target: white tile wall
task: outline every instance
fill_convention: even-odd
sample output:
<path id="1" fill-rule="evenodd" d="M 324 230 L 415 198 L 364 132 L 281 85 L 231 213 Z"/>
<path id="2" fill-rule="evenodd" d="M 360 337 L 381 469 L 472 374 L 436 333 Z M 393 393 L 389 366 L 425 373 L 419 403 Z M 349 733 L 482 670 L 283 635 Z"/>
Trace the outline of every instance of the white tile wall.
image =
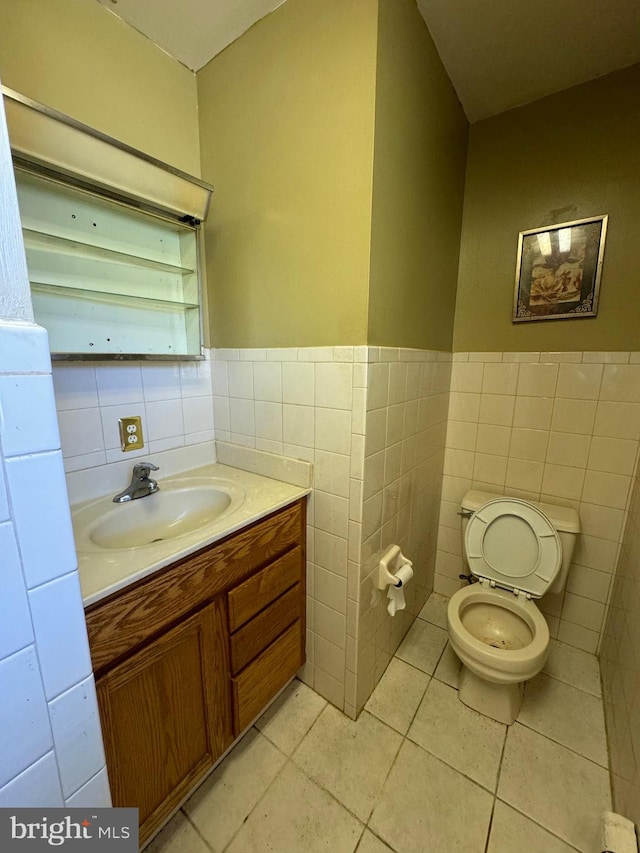
<path id="1" fill-rule="evenodd" d="M 92 672 L 89 650 L 86 640 L 86 628 L 78 572 L 74 571 L 28 591 L 34 630 L 46 696 L 48 700 L 52 700 L 85 678 Z M 65 631 L 60 631 L 60 613 L 65 613 Z"/>
<path id="2" fill-rule="evenodd" d="M 366 379 L 367 348 L 327 347 L 321 348 L 251 350 L 217 350 L 212 364 L 213 402 L 216 436 L 221 441 L 314 463 L 314 491 L 308 506 L 307 626 L 308 630 L 307 655 L 308 662 L 304 669 L 304 680 L 342 709 L 345 699 L 345 662 L 349 523 L 361 500 L 358 488 L 362 475 L 363 444 L 353 440 L 355 430 L 364 433 L 364 386 Z"/>
<path id="3" fill-rule="evenodd" d="M 61 501 L 59 496 L 66 495 L 62 458 L 59 450 L 53 452 L 31 453 L 25 456 L 5 457 L 5 472 L 14 512 L 14 526 L 20 546 L 23 570 L 28 588 L 34 588 L 76 568 L 75 546 L 69 523 L 69 510 L 67 501 Z"/>
<path id="4" fill-rule="evenodd" d="M 314 489 L 308 512 L 308 621 L 307 658 L 302 678 L 328 699 L 353 717 L 362 705 L 415 614 L 417 602 L 426 598 L 432 582 L 450 367 L 450 357 L 423 351 L 367 347 L 327 347 L 319 348 L 251 350 L 216 350 L 212 370 L 215 429 L 217 440 L 314 462 Z M 407 613 L 398 618 L 391 641 L 383 630 L 370 640 L 379 647 L 378 666 L 367 667 L 370 655 L 358 656 L 359 614 L 363 583 L 375 561 L 374 544 L 379 549 L 391 537 L 400 538 L 418 567 Z M 431 511 L 412 509 L 412 497 L 430 502 Z M 359 677 L 366 669 L 364 686 L 358 690 Z"/>
<path id="5" fill-rule="evenodd" d="M 3 759 L 0 768 L 0 788 L 52 749 L 53 743 L 47 705 L 34 645 L 31 645 L 0 661 L 0 686 L 3 700 L 0 706 L 0 749 Z"/>
<path id="6" fill-rule="evenodd" d="M 600 660 L 610 762 L 612 789 L 615 810 L 637 823 L 640 819 L 640 717 L 638 713 L 640 662 L 640 621 L 637 616 L 640 611 L 640 489 L 638 478 L 640 472 L 636 470 L 619 560 L 601 646 Z"/>
<path id="7" fill-rule="evenodd" d="M 20 806 L 39 808 L 40 807 L 61 807 L 65 805 L 60 782 L 60 776 L 55 752 L 51 750 L 4 786 L 0 788 L 0 808 L 6 808 Z M 101 797 L 92 799 L 87 805 L 95 806 L 99 804 L 109 805 L 110 801 L 110 792 L 107 786 Z M 73 805 L 70 800 L 65 804 Z"/>
<path id="8" fill-rule="evenodd" d="M 113 489 L 123 488 L 129 482 L 130 468 L 138 458 L 152 458 L 167 474 L 168 452 L 198 448 L 192 465 L 214 460 L 214 415 L 210 351 L 205 351 L 205 360 L 193 362 L 156 362 L 88 363 L 58 362 L 53 367 L 54 390 L 67 483 L 72 503 L 100 496 Z M 120 447 L 118 418 L 136 415 L 141 416 L 145 446 L 142 450 L 123 453 Z M 215 420 L 228 427 L 229 412 L 215 411 Z M 183 467 L 192 467 L 187 460 Z M 187 452 L 182 459 L 190 458 Z"/>
<path id="9" fill-rule="evenodd" d="M 353 656 L 347 660 L 347 671 L 354 675 L 345 701 L 359 712 L 433 588 L 438 524 L 451 370 L 451 355 L 432 351 L 383 348 L 371 354 L 379 359 L 369 365 L 365 435 L 362 523 L 352 525 L 350 536 L 359 538 L 360 557 L 358 583 L 349 594 L 359 620 L 347 622 L 347 632 L 353 640 Z M 406 609 L 392 617 L 388 614 L 386 593 L 377 589 L 379 559 L 392 544 L 399 544 L 403 552 L 413 563 L 414 576 L 406 591 Z"/>
<path id="10" fill-rule="evenodd" d="M 457 511 L 460 498 L 470 487 L 575 507 L 581 516 L 582 530 L 564 595 L 546 595 L 541 602 L 553 636 L 593 653 L 597 650 L 602 630 L 605 607 L 615 569 L 622 522 L 640 438 L 640 367 L 634 354 L 624 353 L 455 353 L 453 364 L 436 572 L 435 590 L 449 596 L 459 587 L 458 574 L 463 571 Z"/>
<path id="11" fill-rule="evenodd" d="M 0 546 L 3 574 L 3 594 L 0 606 L 0 696 L 0 806 L 64 806 L 100 772 L 105 779 L 104 756 L 77 575 L 58 429 L 56 422 L 47 336 L 43 329 L 29 324 L 0 321 Z M 90 788 L 84 803 L 95 807 L 110 805 L 108 785 Z M 82 707 L 62 697 L 79 695 L 84 690 Z"/>
<path id="12" fill-rule="evenodd" d="M 92 745 L 101 740 L 100 725 L 94 681 L 91 676 L 60 695 L 50 703 L 50 716 L 54 742 L 58 756 L 58 762 L 62 787 L 65 797 L 70 797 L 105 767 L 104 753 Z M 78 732 L 82 732 L 82 736 L 78 737 Z"/>
<path id="13" fill-rule="evenodd" d="M 13 524 L 9 521 L 4 521 L 0 526 L 0 553 L 2 557 L 3 568 L 2 595 L 0 599 L 0 624 L 2 628 L 0 635 L 0 660 L 9 656 L 33 642 L 34 636 L 30 616 L 29 603 L 22 573 L 22 567 Z"/>
<path id="14" fill-rule="evenodd" d="M 84 808 L 92 806 L 97 802 L 105 802 L 110 800 L 110 796 L 109 783 L 106 768 L 103 768 L 94 776 L 71 796 L 66 800 L 66 805 L 72 807 L 80 807 Z"/>
<path id="15" fill-rule="evenodd" d="M 133 362 L 105 363 L 57 362 L 52 371 L 65 471 L 73 502 L 98 495 L 76 495 L 74 472 L 94 469 L 96 483 L 104 482 L 105 467 L 120 462 L 132 463 L 136 458 L 154 456 L 169 450 L 208 443 L 213 459 L 214 419 L 210 351 L 205 351 L 205 360 L 192 362 Z M 118 419 L 135 415 L 141 416 L 145 448 L 122 453 L 118 431 Z"/>

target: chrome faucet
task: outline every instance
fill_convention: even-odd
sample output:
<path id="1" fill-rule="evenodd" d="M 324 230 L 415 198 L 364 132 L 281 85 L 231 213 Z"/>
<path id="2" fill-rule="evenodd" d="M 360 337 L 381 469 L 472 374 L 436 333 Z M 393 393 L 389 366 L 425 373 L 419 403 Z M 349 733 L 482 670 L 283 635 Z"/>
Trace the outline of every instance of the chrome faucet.
<path id="1" fill-rule="evenodd" d="M 134 465 L 131 482 L 127 488 L 113 498 L 113 502 L 126 502 L 144 497 L 158 491 L 160 487 L 156 481 L 149 477 L 150 472 L 159 470 L 158 466 L 145 462 Z"/>

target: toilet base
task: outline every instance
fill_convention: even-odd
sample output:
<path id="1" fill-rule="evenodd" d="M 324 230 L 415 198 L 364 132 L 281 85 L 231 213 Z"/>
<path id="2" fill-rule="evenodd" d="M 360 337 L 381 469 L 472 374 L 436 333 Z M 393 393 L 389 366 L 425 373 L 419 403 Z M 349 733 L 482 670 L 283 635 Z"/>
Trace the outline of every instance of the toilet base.
<path id="1" fill-rule="evenodd" d="M 523 682 L 497 684 L 480 678 L 463 665 L 460 675 L 459 692 L 459 699 L 467 706 L 490 718 L 507 725 L 512 725 L 515 721 L 520 710 L 523 698 L 524 686 Z"/>

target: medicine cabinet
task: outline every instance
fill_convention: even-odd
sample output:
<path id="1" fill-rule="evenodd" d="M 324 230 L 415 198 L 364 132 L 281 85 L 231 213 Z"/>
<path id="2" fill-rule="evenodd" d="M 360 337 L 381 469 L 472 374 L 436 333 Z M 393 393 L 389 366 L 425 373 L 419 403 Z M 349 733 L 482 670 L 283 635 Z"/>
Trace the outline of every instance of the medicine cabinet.
<path id="1" fill-rule="evenodd" d="M 203 182 L 178 171 L 16 93 L 3 88 L 35 319 L 48 332 L 52 358 L 198 358 L 202 356 L 202 308 L 200 224 L 206 215 L 212 188 Z"/>

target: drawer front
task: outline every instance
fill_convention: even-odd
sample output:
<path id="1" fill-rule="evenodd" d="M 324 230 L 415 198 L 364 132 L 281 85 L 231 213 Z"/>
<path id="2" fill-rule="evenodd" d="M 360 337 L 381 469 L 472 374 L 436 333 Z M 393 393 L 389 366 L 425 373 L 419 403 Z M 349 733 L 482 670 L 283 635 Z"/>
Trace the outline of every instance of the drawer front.
<path id="1" fill-rule="evenodd" d="M 231 632 L 235 631 L 277 598 L 294 584 L 302 580 L 302 549 L 298 546 L 239 585 L 229 592 L 228 597 L 229 623 Z"/>
<path id="2" fill-rule="evenodd" d="M 274 642 L 255 660 L 238 675 L 232 678 L 234 701 L 234 735 L 239 735 L 261 712 L 265 706 L 273 697 L 295 674 L 304 661 L 303 654 L 302 620 L 297 620 Z"/>
<path id="3" fill-rule="evenodd" d="M 90 606 L 85 614 L 94 671 L 99 671 L 132 651 L 141 644 L 197 607 L 240 581 L 258 568 L 304 540 L 304 503 L 298 502 L 241 531 L 190 556 L 102 602 Z"/>
<path id="4" fill-rule="evenodd" d="M 302 608 L 304 604 L 301 584 L 298 583 L 240 629 L 231 637 L 231 671 L 234 676 L 255 658 L 293 622 L 302 617 Z"/>

